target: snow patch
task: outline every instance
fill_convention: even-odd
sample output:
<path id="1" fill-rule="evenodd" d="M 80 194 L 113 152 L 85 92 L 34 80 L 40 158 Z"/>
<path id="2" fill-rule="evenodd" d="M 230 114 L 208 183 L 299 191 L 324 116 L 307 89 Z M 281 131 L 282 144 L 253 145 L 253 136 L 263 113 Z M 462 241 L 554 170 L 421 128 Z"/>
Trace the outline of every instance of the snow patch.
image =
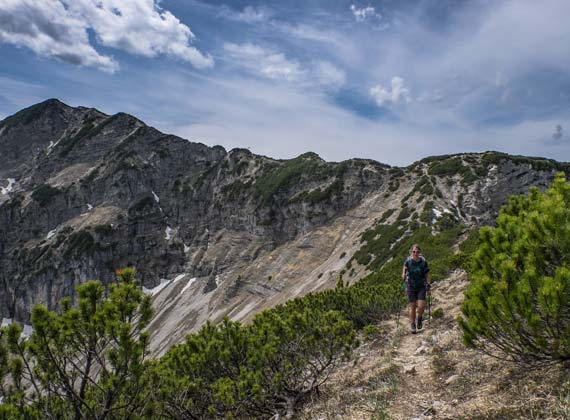
<path id="1" fill-rule="evenodd" d="M 93 206 L 92 205 L 88 203 L 87 205 L 88 211 L 92 210 L 93 208 Z"/>
<path id="2" fill-rule="evenodd" d="M 153 190 L 152 192 L 153 196 L 156 202 L 156 203 L 160 203 L 160 200 L 156 193 Z"/>
<path id="3" fill-rule="evenodd" d="M 184 245 L 184 253 L 188 253 L 190 251 L 190 247 L 185 244 Z"/>
<path id="4" fill-rule="evenodd" d="M 29 338 L 32 334 L 33 332 L 33 328 L 32 326 L 27 324 L 23 324 L 23 329 L 21 334 L 20 337 L 25 340 Z M 13 323 L 13 320 L 10 318 L 2 318 L 2 321 L 0 325 L 0 328 L 4 328 L 7 327 Z"/>
<path id="5" fill-rule="evenodd" d="M 149 289 L 143 286 L 142 290 L 145 294 L 149 295 L 154 296 L 159 293 L 166 287 L 171 283 L 171 281 L 166 279 L 161 279 L 159 285 L 151 289 Z"/>
<path id="6" fill-rule="evenodd" d="M 57 229 L 56 229 L 49 231 L 46 237 L 46 240 L 49 240 L 57 233 Z"/>
<path id="7" fill-rule="evenodd" d="M 33 332 L 33 328 L 31 325 L 25 324 L 24 323 L 24 327 L 20 337 L 25 340 L 29 338 L 32 334 Z"/>
<path id="8" fill-rule="evenodd" d="M 442 216 L 442 212 L 437 209 L 434 208 L 433 211 L 434 214 L 436 219 L 440 218 Z"/>
<path id="9" fill-rule="evenodd" d="M 452 214 L 453 214 L 449 209 L 445 208 L 443 209 L 443 213 Z"/>
<path id="10" fill-rule="evenodd" d="M 180 293 L 180 295 L 184 294 L 184 292 L 197 280 L 196 276 L 195 278 L 191 278 L 188 282 L 184 287 Z"/>
<path id="11" fill-rule="evenodd" d="M 219 286 L 221 282 L 220 277 L 220 275 L 216 275 L 215 280 L 216 285 L 217 287 Z"/>
<path id="12" fill-rule="evenodd" d="M 176 277 L 173 281 L 173 283 L 176 283 L 177 282 L 186 276 L 186 273 L 182 274 L 181 274 Z"/>
<path id="13" fill-rule="evenodd" d="M 54 146 L 55 145 L 53 141 L 50 141 L 50 143 L 47 148 L 48 151 L 50 151 Z"/>
<path id="14" fill-rule="evenodd" d="M 165 238 L 167 241 L 172 239 L 174 230 L 169 226 L 167 226 L 165 232 Z"/>
<path id="15" fill-rule="evenodd" d="M 0 187 L 1 191 L 2 194 L 5 195 L 13 191 L 13 187 L 16 181 L 15 179 L 11 178 L 7 178 L 8 185 L 6 186 L 8 187 Z"/>

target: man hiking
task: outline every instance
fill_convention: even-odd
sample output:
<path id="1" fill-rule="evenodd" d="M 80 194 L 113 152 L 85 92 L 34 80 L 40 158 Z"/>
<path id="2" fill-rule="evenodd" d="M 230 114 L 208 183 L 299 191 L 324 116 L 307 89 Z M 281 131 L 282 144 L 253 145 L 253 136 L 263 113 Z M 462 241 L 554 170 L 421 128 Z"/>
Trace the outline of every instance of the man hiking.
<path id="1" fill-rule="evenodd" d="M 431 288 L 428 263 L 421 254 L 421 250 L 418 244 L 414 244 L 411 249 L 411 255 L 405 259 L 403 268 L 402 277 L 406 285 L 406 290 L 409 307 L 410 330 L 414 334 L 423 328 L 423 314 L 425 306 L 426 295 Z M 417 307 L 417 323 L 416 320 L 416 305 Z"/>

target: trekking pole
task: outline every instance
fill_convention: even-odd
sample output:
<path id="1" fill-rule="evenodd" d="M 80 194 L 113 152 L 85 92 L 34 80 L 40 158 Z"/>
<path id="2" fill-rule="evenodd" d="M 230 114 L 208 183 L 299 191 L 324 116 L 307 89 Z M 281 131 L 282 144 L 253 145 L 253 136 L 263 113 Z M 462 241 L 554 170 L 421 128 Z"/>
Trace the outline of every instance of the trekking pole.
<path id="1" fill-rule="evenodd" d="M 399 328 L 399 324 L 401 309 L 400 304 L 401 288 L 400 286 L 400 291 L 396 300 L 397 310 L 398 311 L 397 316 L 397 331 Z"/>
<path id="2" fill-rule="evenodd" d="M 398 296 L 396 301 L 397 303 L 398 314 L 397 315 L 397 329 L 399 329 L 399 323 L 401 311 L 401 301 L 402 293 L 404 292 L 405 288 L 405 284 L 406 283 L 402 282 Z"/>
<path id="3" fill-rule="evenodd" d="M 431 291 L 431 287 L 428 295 L 428 327 L 431 327 L 431 302 L 432 298 Z"/>

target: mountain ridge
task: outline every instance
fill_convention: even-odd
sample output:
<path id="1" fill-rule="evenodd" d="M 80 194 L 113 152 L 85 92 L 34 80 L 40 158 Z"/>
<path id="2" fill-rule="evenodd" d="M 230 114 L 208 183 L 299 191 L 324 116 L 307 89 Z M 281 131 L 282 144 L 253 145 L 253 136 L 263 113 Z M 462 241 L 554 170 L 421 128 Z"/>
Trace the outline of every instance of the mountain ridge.
<path id="1" fill-rule="evenodd" d="M 72 108 L 55 99 L 28 108 L 0 122 L 0 185 L 11 185 L 10 191 L 0 195 L 1 316 L 27 321 L 32 304 L 43 303 L 53 310 L 63 296 L 73 295 L 75 284 L 97 277 L 107 284 L 114 279 L 114 269 L 129 265 L 136 266 L 140 280 L 149 291 L 162 283 L 162 290 L 155 289 L 154 301 L 157 313 L 151 325 L 154 352 L 159 354 L 210 319 L 216 321 L 226 316 L 245 322 L 261 310 L 309 292 L 333 287 L 341 274 L 352 283 L 385 264 L 392 255 L 376 248 L 390 249 L 421 226 L 440 229 L 461 224 L 467 229 L 491 223 L 508 196 L 526 192 L 530 186 L 547 187 L 556 170 L 567 170 L 568 164 L 546 159 L 511 156 L 495 152 L 469 153 L 426 158 L 400 169 L 368 159 L 352 159 L 341 162 L 326 162 L 311 151 L 289 160 L 271 159 L 240 148 L 227 151 L 221 146 L 210 147 L 165 134 L 122 112 L 109 116 L 89 107 Z"/>

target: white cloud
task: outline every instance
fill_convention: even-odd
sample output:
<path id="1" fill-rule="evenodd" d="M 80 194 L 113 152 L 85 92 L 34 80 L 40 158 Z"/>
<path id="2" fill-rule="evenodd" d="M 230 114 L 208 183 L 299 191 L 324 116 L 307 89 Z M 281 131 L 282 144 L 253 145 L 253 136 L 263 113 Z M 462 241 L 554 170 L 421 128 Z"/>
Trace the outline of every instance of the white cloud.
<path id="1" fill-rule="evenodd" d="M 316 78 L 322 85 L 332 87 L 340 87 L 345 84 L 346 80 L 346 76 L 344 71 L 335 66 L 331 63 L 326 61 L 318 61 L 315 66 L 314 74 Z"/>
<path id="2" fill-rule="evenodd" d="M 273 14 L 270 9 L 258 7 L 258 8 L 251 6 L 246 6 L 241 12 L 237 12 L 224 5 L 222 9 L 221 15 L 229 19 L 242 22 L 249 23 L 254 23 L 263 22 L 269 20 Z"/>
<path id="3" fill-rule="evenodd" d="M 303 75 L 304 71 L 298 61 L 287 59 L 284 54 L 271 52 L 257 45 L 249 43 L 242 44 L 226 43 L 224 48 L 229 54 L 233 60 L 247 69 L 255 73 L 258 73 L 270 79 L 292 81 L 299 80 Z"/>
<path id="4" fill-rule="evenodd" d="M 314 86 L 324 87 L 333 89 L 341 86 L 345 83 L 346 77 L 344 72 L 333 64 L 324 60 L 320 60 L 304 64 L 295 59 L 287 58 L 282 52 L 275 52 L 250 43 L 241 44 L 225 43 L 224 48 L 229 55 L 233 62 L 241 66 L 255 75 L 260 75 L 266 78 L 274 80 L 278 80 L 297 83 L 298 85 L 307 87 Z"/>
<path id="5" fill-rule="evenodd" d="M 90 43 L 87 30 L 93 30 L 99 43 L 104 46 L 118 49 L 134 54 L 152 57 L 162 54 L 189 62 L 196 68 L 207 68 L 213 66 L 213 58 L 203 54 L 190 44 L 194 36 L 189 27 L 181 23 L 179 19 L 168 11 L 160 9 L 155 0 L 4 0 L 0 6 L 0 41 L 30 48 L 39 55 L 56 58 L 74 64 L 93 67 L 113 73 L 119 66 L 113 58 L 98 53 Z"/>
<path id="6" fill-rule="evenodd" d="M 374 18 L 380 20 L 381 18 L 381 14 L 377 12 L 374 7 L 370 6 L 359 8 L 356 5 L 352 4 L 350 8 L 357 22 L 363 22 L 370 18 Z"/>
<path id="7" fill-rule="evenodd" d="M 273 21 L 272 24 L 274 28 L 286 34 L 303 40 L 307 40 L 317 42 L 337 44 L 345 41 L 344 39 L 331 29 L 322 29 L 318 28 L 313 25 L 301 24 L 291 25 L 287 23 Z"/>
<path id="8" fill-rule="evenodd" d="M 391 87 L 387 88 L 379 84 L 370 89 L 370 94 L 376 102 L 378 106 L 383 106 L 392 104 L 396 105 L 402 103 L 407 103 L 411 102 L 412 97 L 409 89 L 406 87 L 402 78 L 398 76 L 394 76 L 391 80 Z"/>
<path id="9" fill-rule="evenodd" d="M 88 25 L 84 20 L 70 14 L 65 8 L 63 3 L 57 0 L 3 0 L 0 4 L 0 42 L 7 43 L 29 48 L 37 54 L 46 57 L 53 57 L 59 60 L 79 65 L 95 67 L 108 72 L 114 72 L 119 66 L 111 57 L 99 54 L 89 43 L 87 31 Z"/>

